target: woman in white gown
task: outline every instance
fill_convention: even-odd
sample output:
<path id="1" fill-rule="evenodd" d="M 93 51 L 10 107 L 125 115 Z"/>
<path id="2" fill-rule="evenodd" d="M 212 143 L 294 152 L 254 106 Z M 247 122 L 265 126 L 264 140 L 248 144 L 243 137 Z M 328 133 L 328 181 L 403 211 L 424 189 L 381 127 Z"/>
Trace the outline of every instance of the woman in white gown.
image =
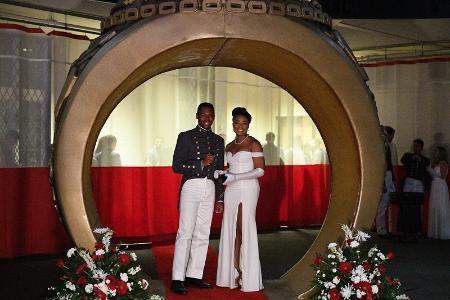
<path id="1" fill-rule="evenodd" d="M 225 183 L 226 187 L 224 201 L 224 212 L 220 240 L 217 277 L 217 286 L 235 288 L 240 287 L 243 292 L 259 291 L 263 288 L 258 246 L 257 230 L 255 217 L 260 188 L 257 178 L 264 175 L 264 165 L 263 150 L 261 144 L 247 133 L 252 116 L 243 108 L 235 108 L 232 113 L 233 117 L 233 129 L 236 134 L 235 140 L 226 146 L 226 156 L 229 168 L 225 174 L 226 178 Z"/>
<path id="2" fill-rule="evenodd" d="M 448 173 L 448 165 L 446 159 L 446 151 L 444 147 L 437 147 L 433 154 L 433 164 L 428 170 L 432 177 L 432 182 L 430 194 L 429 205 L 428 228 L 428 237 L 439 239 L 450 239 L 450 211 L 449 192 L 446 180 Z"/>

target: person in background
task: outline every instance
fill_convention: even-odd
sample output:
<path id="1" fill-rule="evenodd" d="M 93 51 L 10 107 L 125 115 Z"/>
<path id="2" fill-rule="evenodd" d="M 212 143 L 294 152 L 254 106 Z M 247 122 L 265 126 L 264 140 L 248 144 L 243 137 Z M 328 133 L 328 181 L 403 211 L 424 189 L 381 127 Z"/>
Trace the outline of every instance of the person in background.
<path id="1" fill-rule="evenodd" d="M 421 154 L 425 143 L 420 139 L 414 139 L 412 146 L 412 152 L 406 153 L 402 156 L 401 161 L 405 168 L 406 176 L 403 186 L 403 192 L 409 194 L 404 194 L 401 196 L 407 200 L 400 204 L 398 223 L 398 231 L 402 233 L 400 239 L 404 241 L 417 240 L 417 234 L 421 229 L 421 204 L 424 197 L 424 181 L 428 166 L 430 165 L 430 160 Z"/>
<path id="2" fill-rule="evenodd" d="M 120 154 L 114 151 L 117 145 L 117 138 L 112 135 L 106 135 L 99 139 L 97 147 L 94 152 L 93 165 L 96 166 L 122 166 Z"/>
<path id="3" fill-rule="evenodd" d="M 279 147 L 275 145 L 275 134 L 272 132 L 268 132 L 266 135 L 266 143 L 263 147 L 264 158 L 266 165 L 284 165 L 284 164 Z"/>
<path id="4" fill-rule="evenodd" d="M 385 169 L 384 186 L 383 193 L 381 198 L 377 209 L 376 224 L 376 230 L 378 235 L 383 238 L 389 237 L 388 230 L 386 223 L 386 218 L 389 205 L 390 193 L 395 192 L 396 190 L 394 182 L 393 169 L 391 150 L 389 143 L 391 142 L 394 137 L 395 131 L 392 127 L 387 126 L 383 126 L 384 144 L 384 152 L 386 171 Z"/>
<path id="5" fill-rule="evenodd" d="M 434 150 L 432 158 L 433 161 L 431 167 L 427 168 L 432 178 L 429 203 L 428 226 L 427 234 L 429 238 L 444 239 L 450 239 L 450 211 L 449 192 L 447 182 L 448 169 L 447 154 L 446 149 L 441 146 L 437 146 Z"/>

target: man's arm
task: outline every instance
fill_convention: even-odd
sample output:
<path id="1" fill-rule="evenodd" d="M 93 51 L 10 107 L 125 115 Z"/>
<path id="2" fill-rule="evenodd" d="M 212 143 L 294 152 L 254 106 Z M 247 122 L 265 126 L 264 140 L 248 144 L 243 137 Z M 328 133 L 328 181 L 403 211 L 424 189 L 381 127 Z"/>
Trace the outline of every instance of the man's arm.
<path id="1" fill-rule="evenodd" d="M 201 160 L 193 159 L 189 157 L 189 146 L 190 142 L 189 137 L 186 133 L 180 133 L 178 136 L 173 158 L 172 164 L 172 168 L 175 173 L 186 174 L 191 174 L 196 173 L 201 171 Z"/>
<path id="2" fill-rule="evenodd" d="M 216 166 L 217 170 L 224 170 L 224 147 L 225 149 L 224 141 L 225 140 L 221 139 L 218 153 L 217 158 L 217 164 Z M 216 190 L 217 198 L 219 202 L 223 202 L 224 198 L 224 192 L 225 188 L 222 183 L 221 180 L 215 180 L 215 186 Z"/>

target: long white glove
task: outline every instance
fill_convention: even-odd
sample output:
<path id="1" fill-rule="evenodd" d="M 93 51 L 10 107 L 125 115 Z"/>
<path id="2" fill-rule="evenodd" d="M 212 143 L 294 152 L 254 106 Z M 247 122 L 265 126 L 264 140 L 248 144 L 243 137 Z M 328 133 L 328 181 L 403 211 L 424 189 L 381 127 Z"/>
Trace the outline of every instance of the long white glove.
<path id="1" fill-rule="evenodd" d="M 264 175 L 264 170 L 261 168 L 257 168 L 248 172 L 236 174 L 228 173 L 224 173 L 227 178 L 223 185 L 228 185 L 236 181 L 250 179 L 254 179 L 260 177 Z"/>
<path id="2" fill-rule="evenodd" d="M 228 173 L 228 171 L 224 170 L 215 170 L 213 175 L 215 179 L 218 179 L 220 175 L 222 175 Z"/>

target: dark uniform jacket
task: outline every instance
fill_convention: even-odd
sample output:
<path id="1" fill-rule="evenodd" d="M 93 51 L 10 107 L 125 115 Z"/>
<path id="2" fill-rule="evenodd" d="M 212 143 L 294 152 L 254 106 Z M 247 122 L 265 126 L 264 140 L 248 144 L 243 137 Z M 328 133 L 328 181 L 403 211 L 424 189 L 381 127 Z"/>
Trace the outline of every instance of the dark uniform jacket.
<path id="1" fill-rule="evenodd" d="M 206 178 L 213 180 L 215 184 L 215 190 L 218 201 L 223 201 L 224 195 L 224 187 L 219 180 L 215 180 L 213 175 L 215 170 L 224 170 L 224 142 L 223 138 L 213 133 L 212 131 L 203 129 L 198 126 L 196 128 L 179 134 L 178 137 L 173 157 L 172 169 L 176 173 L 184 174 L 183 175 L 180 187 L 180 192 L 185 182 L 190 179 L 197 178 Z M 216 156 L 214 163 L 209 166 L 202 167 L 201 162 L 208 152 Z"/>
<path id="2" fill-rule="evenodd" d="M 426 157 L 420 154 L 418 155 L 413 154 L 415 153 L 406 153 L 402 156 L 401 161 L 405 167 L 406 173 L 406 177 L 409 177 L 414 179 L 423 181 L 426 173 L 427 168 L 430 164 L 430 160 Z"/>

